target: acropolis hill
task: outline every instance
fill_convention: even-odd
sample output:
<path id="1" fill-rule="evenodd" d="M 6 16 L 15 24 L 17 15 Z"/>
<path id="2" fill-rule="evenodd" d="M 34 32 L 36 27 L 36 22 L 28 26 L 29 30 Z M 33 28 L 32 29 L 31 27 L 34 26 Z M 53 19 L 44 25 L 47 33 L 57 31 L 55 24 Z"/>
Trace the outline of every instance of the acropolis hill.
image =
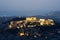
<path id="1" fill-rule="evenodd" d="M 29 16 L 24 19 L 22 18 L 21 20 L 21 17 L 19 17 L 15 20 L 10 21 L 9 26 L 9 28 L 15 28 L 13 27 L 19 28 L 26 27 L 30 27 L 43 26 L 53 26 L 55 24 L 53 19 L 47 19 L 41 18 L 39 19 L 34 16 Z"/>

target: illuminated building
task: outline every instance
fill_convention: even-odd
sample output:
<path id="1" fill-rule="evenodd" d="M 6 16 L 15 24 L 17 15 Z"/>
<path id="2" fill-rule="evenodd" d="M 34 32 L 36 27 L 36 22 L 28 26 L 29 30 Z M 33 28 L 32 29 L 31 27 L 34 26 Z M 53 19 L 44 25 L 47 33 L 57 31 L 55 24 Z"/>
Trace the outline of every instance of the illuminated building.
<path id="1" fill-rule="evenodd" d="M 20 18 L 16 17 L 18 18 L 13 18 L 10 22 L 9 24 L 9 28 L 18 28 L 18 29 L 22 27 L 23 27 L 23 25 L 25 18 Z"/>
<path id="2" fill-rule="evenodd" d="M 45 19 L 40 19 L 39 21 L 41 26 L 43 26 L 45 23 Z"/>
<path id="3" fill-rule="evenodd" d="M 11 24 L 10 26 L 9 24 L 9 28 L 12 28 Z"/>
<path id="4" fill-rule="evenodd" d="M 34 22 L 38 19 L 35 17 L 27 17 L 26 20 L 28 22 Z"/>
<path id="5" fill-rule="evenodd" d="M 41 26 L 48 25 L 46 26 L 50 25 L 54 25 L 54 21 L 51 19 L 40 19 L 39 21 Z"/>
<path id="6" fill-rule="evenodd" d="M 20 32 L 19 34 L 20 36 L 24 36 L 24 32 Z"/>
<path id="7" fill-rule="evenodd" d="M 54 25 L 55 24 L 54 21 L 55 20 L 49 19 L 48 20 L 50 24 L 50 25 Z"/>

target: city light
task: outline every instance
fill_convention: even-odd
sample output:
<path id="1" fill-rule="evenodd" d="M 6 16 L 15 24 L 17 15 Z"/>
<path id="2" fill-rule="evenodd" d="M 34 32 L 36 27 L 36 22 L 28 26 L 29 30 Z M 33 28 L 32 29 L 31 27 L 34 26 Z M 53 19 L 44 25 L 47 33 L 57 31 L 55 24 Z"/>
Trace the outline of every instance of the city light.
<path id="1" fill-rule="evenodd" d="M 24 36 L 24 32 L 20 32 L 19 34 L 20 36 Z"/>
<path id="2" fill-rule="evenodd" d="M 38 19 L 36 17 L 26 17 L 26 20 L 20 20 L 20 21 L 12 21 L 10 22 L 9 26 L 11 28 L 15 27 L 19 29 L 19 28 L 23 28 L 23 27 L 36 27 L 36 26 L 52 26 L 55 25 L 54 20 L 53 19 L 41 19 L 42 18 Z M 38 25 L 36 23 L 40 23 Z M 40 24 L 40 25 L 39 25 Z"/>

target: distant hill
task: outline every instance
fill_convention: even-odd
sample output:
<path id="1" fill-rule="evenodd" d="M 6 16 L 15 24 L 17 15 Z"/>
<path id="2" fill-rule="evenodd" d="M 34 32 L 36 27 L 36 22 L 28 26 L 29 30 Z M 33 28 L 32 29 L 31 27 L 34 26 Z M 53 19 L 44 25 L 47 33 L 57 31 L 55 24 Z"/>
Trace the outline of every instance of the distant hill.
<path id="1" fill-rule="evenodd" d="M 31 11 L 0 11 L 0 16 L 29 16 L 38 15 L 42 15 L 46 14 L 47 11 L 39 10 L 33 10 Z"/>
<path id="2" fill-rule="evenodd" d="M 52 11 L 54 12 L 49 12 L 47 15 L 47 16 L 52 18 L 58 22 L 60 22 L 60 11 Z"/>
<path id="3" fill-rule="evenodd" d="M 37 18 L 42 18 L 49 19 L 47 18 L 53 19 L 57 22 L 60 22 L 60 11 L 53 11 L 51 12 L 46 13 L 48 14 L 42 15 L 36 15 Z"/>
<path id="4" fill-rule="evenodd" d="M 56 18 L 60 18 L 60 11 L 52 11 L 54 12 L 50 12 L 46 15 L 48 16 L 52 16 Z"/>

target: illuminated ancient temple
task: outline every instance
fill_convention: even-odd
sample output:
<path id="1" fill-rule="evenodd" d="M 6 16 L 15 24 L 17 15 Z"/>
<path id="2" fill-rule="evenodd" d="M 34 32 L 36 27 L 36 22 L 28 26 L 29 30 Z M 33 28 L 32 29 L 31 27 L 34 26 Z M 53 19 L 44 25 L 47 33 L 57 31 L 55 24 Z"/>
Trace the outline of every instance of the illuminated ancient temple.
<path id="1" fill-rule="evenodd" d="M 18 28 L 27 27 L 31 27 L 38 26 L 38 25 L 37 24 L 37 23 L 41 24 L 39 26 L 49 26 L 51 25 L 51 26 L 55 25 L 54 20 L 52 19 L 41 19 L 40 17 L 39 21 L 36 17 L 28 17 L 24 18 L 14 18 L 11 22 L 10 20 L 9 28 L 15 28 L 13 27 Z"/>

